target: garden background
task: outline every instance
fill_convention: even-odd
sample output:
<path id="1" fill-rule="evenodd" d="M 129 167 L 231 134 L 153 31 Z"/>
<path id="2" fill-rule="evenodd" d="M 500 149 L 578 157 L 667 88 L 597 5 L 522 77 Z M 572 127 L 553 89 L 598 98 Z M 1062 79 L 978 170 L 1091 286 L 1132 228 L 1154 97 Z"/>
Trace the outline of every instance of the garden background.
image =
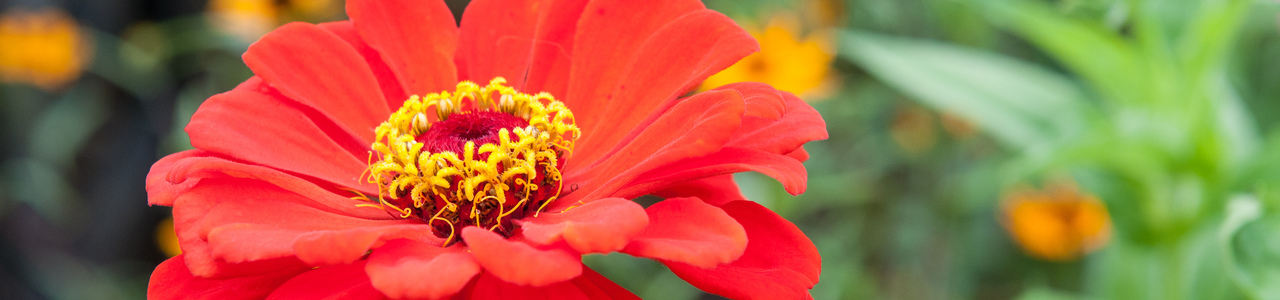
<path id="1" fill-rule="evenodd" d="M 1280 1 L 1261 0 L 705 0 L 707 5 L 737 20 L 760 41 L 763 50 L 706 82 L 708 88 L 735 81 L 762 81 L 803 96 L 825 117 L 831 139 L 808 144 L 809 191 L 791 197 L 773 180 L 755 173 L 735 176 L 747 196 L 791 220 L 811 238 L 823 257 L 821 282 L 810 291 L 815 299 L 1280 299 L 1280 77 Z M 345 19 L 341 1 L 331 0 L 0 0 L 0 262 L 0 299 L 143 299 L 151 269 L 176 252 L 169 207 L 147 207 L 143 180 L 153 162 L 167 154 L 191 148 L 183 128 L 201 102 L 251 76 L 239 57 L 250 43 L 273 28 L 290 21 L 318 22 Z M 713 299 L 678 279 L 657 262 L 616 254 L 586 256 L 587 264 L 645 299 Z M 447 1 L 459 16 L 467 1 Z"/>

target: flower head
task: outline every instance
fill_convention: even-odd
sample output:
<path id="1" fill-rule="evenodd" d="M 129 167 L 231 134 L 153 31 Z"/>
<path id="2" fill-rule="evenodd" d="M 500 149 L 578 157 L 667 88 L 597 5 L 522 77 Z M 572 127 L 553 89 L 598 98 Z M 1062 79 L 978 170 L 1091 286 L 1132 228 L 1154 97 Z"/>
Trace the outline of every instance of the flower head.
<path id="1" fill-rule="evenodd" d="M 1014 239 L 1027 254 L 1038 258 L 1053 261 L 1067 261 L 1076 259 L 1105 245 L 1110 237 L 1110 219 L 1107 211 L 1101 202 L 1093 196 L 1081 193 L 1075 186 L 1068 184 L 1060 184 L 1044 191 L 1026 190 L 1015 191 L 1002 203 L 1003 223 Z"/>
<path id="2" fill-rule="evenodd" d="M 485 298 L 540 295 L 552 298 L 626 298 L 630 293 L 581 264 L 581 254 L 619 252 L 659 260 L 696 287 L 733 298 L 802 298 L 817 280 L 820 259 L 812 243 L 793 224 L 741 196 L 728 174 L 754 170 L 777 178 L 794 195 L 805 190 L 804 142 L 826 138 L 825 124 L 812 108 L 795 96 L 760 83 L 736 83 L 681 98 L 711 74 L 757 50 L 756 42 L 726 17 L 693 0 L 637 1 L 612 0 L 566 1 L 477 0 L 469 4 L 459 28 L 442 1 L 360 0 L 346 3 L 351 20 L 320 24 L 291 23 L 266 34 L 243 57 L 256 77 L 203 103 L 186 129 L 196 149 L 171 155 L 154 164 L 147 183 L 150 204 L 174 206 L 174 223 L 183 254 L 161 264 L 153 274 L 148 294 L 153 298 L 321 298 L 339 295 L 375 298 Z M 650 194 L 668 198 L 647 208 L 628 199 Z"/>
<path id="3" fill-rule="evenodd" d="M 29 83 L 45 89 L 56 89 L 79 77 L 88 61 L 91 47 L 86 39 L 80 33 L 79 25 L 69 16 L 60 10 L 47 9 L 36 11 L 12 10 L 0 14 L 0 44 L 4 45 L 0 50 L 0 81 Z"/>

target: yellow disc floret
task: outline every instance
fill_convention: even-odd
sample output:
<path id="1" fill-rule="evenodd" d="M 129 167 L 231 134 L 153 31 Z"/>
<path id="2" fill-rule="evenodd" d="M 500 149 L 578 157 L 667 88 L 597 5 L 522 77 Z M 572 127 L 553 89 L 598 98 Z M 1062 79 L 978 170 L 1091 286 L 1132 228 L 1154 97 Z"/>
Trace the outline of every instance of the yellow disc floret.
<path id="1" fill-rule="evenodd" d="M 458 82 L 456 90 L 411 97 L 383 123 L 376 128 L 376 139 L 373 144 L 367 180 L 380 188 L 377 203 L 402 218 L 418 218 L 434 227 L 438 236 L 446 239 L 445 245 L 453 243 L 463 226 L 478 226 L 507 236 L 513 228 L 512 220 L 540 211 L 558 197 L 563 187 L 559 168 L 568 154 L 572 153 L 573 143 L 581 134 L 575 124 L 572 112 L 548 93 L 525 94 L 505 85 L 505 80 L 499 76 L 484 87 L 468 81 Z"/>

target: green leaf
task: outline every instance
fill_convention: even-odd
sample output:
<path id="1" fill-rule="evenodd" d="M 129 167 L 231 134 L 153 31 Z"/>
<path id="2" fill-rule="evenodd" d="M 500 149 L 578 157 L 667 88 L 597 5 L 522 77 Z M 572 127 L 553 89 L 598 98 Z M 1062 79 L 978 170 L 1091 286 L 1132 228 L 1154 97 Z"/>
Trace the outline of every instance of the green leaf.
<path id="1" fill-rule="evenodd" d="M 985 9 L 981 10 L 1000 26 L 1012 31 L 1045 51 L 1069 69 L 1079 75 L 1110 99 L 1126 102 L 1148 101 L 1141 89 L 1134 88 L 1144 86 L 1146 68 L 1133 46 L 1109 28 L 1100 20 L 1079 20 L 1060 15 L 1043 3 L 1028 1 L 978 1 Z"/>
<path id="2" fill-rule="evenodd" d="M 1083 297 L 1056 291 L 1048 287 L 1042 285 L 1038 285 L 1029 288 L 1021 293 L 1016 299 L 1021 300 L 1074 300 L 1083 299 Z"/>
<path id="3" fill-rule="evenodd" d="M 857 63 L 879 79 L 920 101 L 937 109 L 957 114 L 976 123 L 1010 148 L 1019 149 L 1062 138 L 1081 127 L 1087 109 L 1082 92 L 1067 78 L 1037 66 L 995 54 L 934 42 L 891 37 L 849 30 L 841 35 L 841 55 Z"/>
<path id="4" fill-rule="evenodd" d="M 1186 25 L 1185 34 L 1178 44 L 1178 51 L 1188 74 L 1200 78 L 1210 76 L 1223 68 L 1232 48 L 1236 43 L 1236 38 L 1241 30 L 1241 26 L 1250 7 L 1251 1 L 1237 0 L 1227 1 L 1204 1 L 1197 11 L 1196 18 Z"/>

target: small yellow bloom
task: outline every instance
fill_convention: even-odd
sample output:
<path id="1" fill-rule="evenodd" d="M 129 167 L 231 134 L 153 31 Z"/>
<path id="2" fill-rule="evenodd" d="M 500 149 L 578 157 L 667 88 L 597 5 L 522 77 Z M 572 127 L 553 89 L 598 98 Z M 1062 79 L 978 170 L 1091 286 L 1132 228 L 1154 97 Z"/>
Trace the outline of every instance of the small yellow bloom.
<path id="1" fill-rule="evenodd" d="M 160 250 L 168 256 L 171 257 L 176 256 L 182 253 L 174 227 L 174 222 L 172 216 L 160 222 L 156 227 L 155 236 L 157 244 Z"/>
<path id="2" fill-rule="evenodd" d="M 210 0 L 208 3 L 209 19 L 212 25 L 221 31 L 229 33 L 246 41 L 252 41 L 256 40 L 277 26 L 278 18 L 278 11 L 275 0 Z"/>
<path id="3" fill-rule="evenodd" d="M 1017 243 L 1031 256 L 1050 261 L 1071 261 L 1100 248 L 1109 241 L 1111 230 L 1110 217 L 1104 205 L 1094 196 L 1082 193 L 1073 184 L 1059 184 L 1042 191 L 1025 189 L 1011 192 L 1002 203 L 1003 224 Z"/>
<path id="4" fill-rule="evenodd" d="M 82 35 L 78 24 L 72 18 L 61 11 L 52 8 L 38 11 L 11 10 L 0 15 L 0 74 L 0 80 L 8 82 L 27 83 L 49 90 L 56 89 L 79 77 L 88 61 L 91 46 Z"/>
<path id="5" fill-rule="evenodd" d="M 797 27 L 796 22 L 784 17 L 779 17 L 771 20 L 763 32 L 750 32 L 760 44 L 761 50 L 747 57 L 730 67 L 708 78 L 702 85 L 703 89 L 715 88 L 726 84 L 746 81 L 767 83 L 780 90 L 795 93 L 803 98 L 820 97 L 830 92 L 832 84 L 829 79 L 831 64 L 834 58 L 830 45 L 829 36 L 824 33 L 813 33 L 802 41 L 797 38 Z"/>

